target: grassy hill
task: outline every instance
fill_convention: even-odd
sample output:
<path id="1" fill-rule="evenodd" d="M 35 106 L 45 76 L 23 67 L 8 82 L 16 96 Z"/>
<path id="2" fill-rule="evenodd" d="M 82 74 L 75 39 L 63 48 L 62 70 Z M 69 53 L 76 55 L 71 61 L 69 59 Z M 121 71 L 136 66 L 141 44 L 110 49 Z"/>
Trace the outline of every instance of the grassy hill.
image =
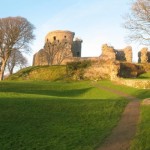
<path id="1" fill-rule="evenodd" d="M 29 150 L 33 149 L 40 150 L 61 150 L 92 150 L 102 144 L 104 140 L 111 132 L 118 122 L 123 111 L 128 102 L 128 101 L 116 94 L 92 86 L 90 81 L 66 82 L 61 81 L 57 82 L 43 81 L 2 81 L 0 85 L 0 148 L 3 150 Z M 149 149 L 150 129 L 148 125 L 150 120 L 149 117 L 150 111 L 149 106 L 144 106 L 142 110 L 141 118 L 139 124 L 137 137 L 133 143 L 133 150 L 137 150 L 136 144 L 141 149 Z M 149 90 L 137 89 L 120 85 L 115 85 L 109 81 L 99 81 L 98 84 L 111 87 L 138 97 L 142 99 L 150 96 Z"/>
<path id="2" fill-rule="evenodd" d="M 31 66 L 33 67 L 29 67 L 22 69 L 16 73 L 6 78 L 6 80 L 48 80 L 52 81 L 61 80 L 65 78 L 66 76 L 66 66 Z"/>
<path id="3" fill-rule="evenodd" d="M 123 98 L 115 94 L 94 87 L 88 82 L 66 82 L 32 81 L 4 81 L 0 83 L 0 149 L 5 150 L 34 150 L 32 149 L 41 150 L 92 150 L 96 147 L 103 142 L 104 138 L 109 135 L 111 131 L 118 122 L 123 111 L 128 102 Z"/>

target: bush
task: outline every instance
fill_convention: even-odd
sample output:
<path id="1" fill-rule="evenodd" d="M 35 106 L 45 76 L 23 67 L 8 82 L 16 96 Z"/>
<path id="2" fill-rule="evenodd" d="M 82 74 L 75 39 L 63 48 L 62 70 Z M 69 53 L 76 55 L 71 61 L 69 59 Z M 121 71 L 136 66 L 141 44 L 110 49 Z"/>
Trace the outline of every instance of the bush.
<path id="1" fill-rule="evenodd" d="M 89 60 L 85 60 L 83 61 L 79 61 L 71 62 L 67 63 L 67 67 L 65 68 L 67 68 L 67 72 L 68 76 L 69 76 L 74 79 L 76 80 L 80 80 L 83 79 L 84 71 L 84 69 L 89 67 L 90 65 L 91 67 L 91 61 Z"/>
<path id="2" fill-rule="evenodd" d="M 120 70 L 118 75 L 121 77 L 128 78 L 135 78 L 139 76 L 141 74 L 145 73 L 145 70 L 143 66 L 141 65 L 130 63 L 120 63 Z"/>

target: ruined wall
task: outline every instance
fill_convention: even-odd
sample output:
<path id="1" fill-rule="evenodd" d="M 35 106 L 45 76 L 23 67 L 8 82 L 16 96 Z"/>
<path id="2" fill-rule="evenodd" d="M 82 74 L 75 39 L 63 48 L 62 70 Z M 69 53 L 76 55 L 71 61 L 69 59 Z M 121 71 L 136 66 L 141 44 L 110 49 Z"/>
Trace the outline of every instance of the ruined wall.
<path id="1" fill-rule="evenodd" d="M 72 49 L 73 57 L 81 57 L 82 41 L 83 42 L 81 39 L 76 38 L 75 41 L 73 41 Z"/>
<path id="2" fill-rule="evenodd" d="M 148 51 L 148 48 L 142 48 L 140 52 L 138 54 L 138 62 L 141 63 L 150 63 L 150 51 Z"/>
<path id="3" fill-rule="evenodd" d="M 110 61 L 108 60 L 115 61 L 116 59 L 116 57 L 115 52 L 113 47 L 106 45 L 108 44 L 103 44 L 105 45 L 102 45 L 102 53 L 100 57 L 101 60 L 104 61 Z"/>
<path id="4" fill-rule="evenodd" d="M 40 50 L 36 53 L 34 54 L 33 59 L 33 66 L 39 66 L 44 65 L 48 65 L 46 56 L 44 50 L 45 49 L 42 49 Z"/>
<path id="5" fill-rule="evenodd" d="M 119 50 L 114 49 L 112 46 L 107 46 L 109 45 L 105 44 L 103 45 L 102 46 L 102 53 L 100 57 L 102 60 L 106 61 L 110 60 L 113 61 L 117 60 L 119 61 L 132 62 L 132 47 L 129 46 L 123 49 Z"/>
<path id="6" fill-rule="evenodd" d="M 150 80 L 146 79 L 148 80 L 144 79 L 146 80 L 133 79 L 135 80 L 131 79 L 127 79 L 119 78 L 115 78 L 115 83 L 116 81 L 119 85 L 120 84 L 132 87 L 136 88 L 145 89 L 150 89 Z"/>
<path id="7" fill-rule="evenodd" d="M 85 68 L 84 77 L 85 79 L 96 80 L 106 79 L 115 80 L 115 78 L 117 78 L 120 67 L 120 66 L 119 62 L 113 62 L 111 61 L 107 62 L 109 61 L 105 62 L 98 61 L 93 63 L 92 64 L 92 65 L 86 69 Z"/>

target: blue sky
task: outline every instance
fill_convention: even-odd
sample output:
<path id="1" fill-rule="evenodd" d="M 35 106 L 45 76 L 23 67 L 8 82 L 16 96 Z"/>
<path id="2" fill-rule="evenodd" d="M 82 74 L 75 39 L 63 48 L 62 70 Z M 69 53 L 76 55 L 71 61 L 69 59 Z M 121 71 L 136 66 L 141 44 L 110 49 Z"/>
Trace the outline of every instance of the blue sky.
<path id="1" fill-rule="evenodd" d="M 123 21 L 123 17 L 130 9 L 130 5 L 132 0 L 21 0 L 4 0 L 0 2 L 1 7 L 0 10 L 0 18 L 11 16 L 21 16 L 27 18 L 36 28 L 34 32 L 36 37 L 31 47 L 33 52 L 27 56 L 31 66 L 33 54 L 43 47 L 44 43 L 44 39 L 47 33 L 53 30 L 69 30 L 75 32 L 75 37 L 80 37 L 83 41 L 82 52 L 82 56 L 99 56 L 101 53 L 101 45 L 107 43 L 113 46 L 117 49 L 120 49 L 130 45 L 133 47 L 133 52 L 134 56 L 132 60 L 137 61 L 137 53 L 140 47 L 134 44 L 126 43 L 125 38 L 127 32 L 122 26 Z"/>

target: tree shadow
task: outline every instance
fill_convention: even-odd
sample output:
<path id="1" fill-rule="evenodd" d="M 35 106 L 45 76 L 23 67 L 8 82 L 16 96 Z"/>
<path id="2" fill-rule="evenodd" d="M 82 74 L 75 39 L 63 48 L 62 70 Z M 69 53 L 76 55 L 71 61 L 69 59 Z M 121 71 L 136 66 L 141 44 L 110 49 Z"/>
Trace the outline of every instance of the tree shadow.
<path id="1" fill-rule="evenodd" d="M 0 88 L 0 92 L 11 92 L 23 94 L 30 94 L 43 95 L 48 96 L 65 97 L 74 97 L 79 96 L 87 92 L 93 88 L 91 87 L 87 88 L 69 89 L 65 89 L 61 88 L 63 89 L 58 88 L 58 85 L 55 89 L 55 87 L 44 87 L 44 89 L 42 85 L 41 89 L 38 84 L 38 87 L 34 86 L 33 87 L 33 83 L 25 83 L 25 85 L 16 83 L 14 81 L 14 84 L 10 82 L 5 82 L 4 84 L 0 85 L 1 86 L 3 87 Z"/>

